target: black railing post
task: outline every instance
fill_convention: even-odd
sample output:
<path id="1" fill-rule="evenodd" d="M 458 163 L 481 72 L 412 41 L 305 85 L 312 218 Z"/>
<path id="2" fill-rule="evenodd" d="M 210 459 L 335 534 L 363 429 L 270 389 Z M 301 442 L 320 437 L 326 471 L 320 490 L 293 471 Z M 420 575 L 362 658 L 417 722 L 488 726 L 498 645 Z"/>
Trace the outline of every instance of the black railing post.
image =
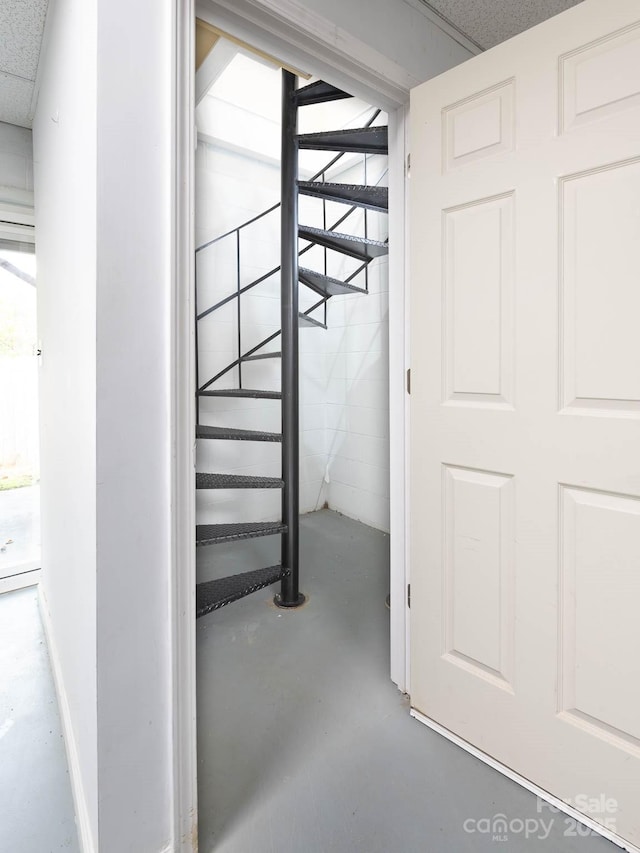
<path id="1" fill-rule="evenodd" d="M 299 373 L 298 340 L 299 289 L 298 282 L 298 201 L 297 178 L 298 169 L 297 106 L 295 100 L 296 76 L 283 69 L 282 101 L 281 214 L 281 318 L 282 352 L 282 476 L 284 483 L 282 494 L 282 518 L 288 529 L 282 537 L 282 566 L 290 569 L 290 575 L 282 581 L 281 592 L 275 596 L 275 604 L 284 607 L 297 607 L 306 600 L 299 590 Z"/>
<path id="2" fill-rule="evenodd" d="M 200 412 L 199 375 L 199 354 L 198 331 L 198 286 L 197 271 L 198 265 L 196 256 L 194 267 L 194 302 L 195 318 L 194 335 L 195 357 L 195 388 L 196 424 L 200 425 Z"/>
<path id="3" fill-rule="evenodd" d="M 241 262 L 240 239 L 240 230 L 236 230 L 236 252 L 237 278 L 236 282 L 237 290 L 237 340 L 238 362 L 238 374 L 239 388 L 242 388 L 242 354 L 241 331 L 241 275 L 240 266 Z"/>

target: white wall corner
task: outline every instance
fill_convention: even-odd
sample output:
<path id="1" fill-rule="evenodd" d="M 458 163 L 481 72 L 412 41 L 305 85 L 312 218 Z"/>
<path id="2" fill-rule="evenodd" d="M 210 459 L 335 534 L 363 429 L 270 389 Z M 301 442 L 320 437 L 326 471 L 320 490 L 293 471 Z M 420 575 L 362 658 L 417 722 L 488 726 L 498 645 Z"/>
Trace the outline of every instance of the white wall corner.
<path id="1" fill-rule="evenodd" d="M 467 50 L 473 55 L 477 55 L 483 52 L 483 48 L 435 10 L 427 0 L 404 0 L 407 4 L 411 6 L 422 14 L 439 29 Z"/>
<path id="2" fill-rule="evenodd" d="M 38 585 L 39 608 L 53 676 L 65 747 L 74 806 L 76 824 L 81 853 L 97 853 L 98 848 L 92 833 L 89 807 L 83 781 L 77 745 L 72 722 L 70 708 L 64 682 L 62 665 L 57 651 L 51 618 L 45 592 L 42 584 Z"/>

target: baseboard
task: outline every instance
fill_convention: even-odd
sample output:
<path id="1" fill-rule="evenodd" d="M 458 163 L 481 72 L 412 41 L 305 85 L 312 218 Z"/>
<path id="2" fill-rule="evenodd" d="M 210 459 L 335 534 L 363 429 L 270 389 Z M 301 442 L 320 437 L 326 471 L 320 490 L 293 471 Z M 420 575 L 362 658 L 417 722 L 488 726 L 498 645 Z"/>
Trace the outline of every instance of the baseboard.
<path id="1" fill-rule="evenodd" d="M 444 727 L 415 710 L 410 709 L 411 716 L 448 740 L 518 784 L 560 811 L 582 824 L 629 853 L 640 853 L 640 849 L 631 843 L 556 797 L 469 743 Z"/>
<path id="2" fill-rule="evenodd" d="M 96 853 L 97 849 L 93 837 L 79 759 L 64 682 L 62 670 L 55 643 L 47 601 L 42 585 L 39 585 L 39 607 L 50 659 L 61 721 L 70 778 L 81 853 Z"/>

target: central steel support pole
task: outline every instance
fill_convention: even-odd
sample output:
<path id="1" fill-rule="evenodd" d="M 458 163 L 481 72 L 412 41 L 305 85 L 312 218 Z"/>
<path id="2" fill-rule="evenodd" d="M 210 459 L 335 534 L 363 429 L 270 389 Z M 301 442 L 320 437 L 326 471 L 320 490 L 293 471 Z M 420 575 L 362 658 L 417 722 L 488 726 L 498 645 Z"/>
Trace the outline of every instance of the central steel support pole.
<path id="1" fill-rule="evenodd" d="M 296 76 L 283 69 L 282 101 L 281 214 L 281 281 L 282 389 L 282 476 L 284 483 L 282 495 L 282 518 L 288 529 L 282 537 L 282 566 L 290 569 L 290 575 L 282 581 L 281 592 L 274 598 L 278 606 L 291 608 L 301 605 L 305 599 L 299 591 L 299 417 L 298 276 L 298 199 L 297 176 L 298 169 L 297 106 L 295 100 Z"/>

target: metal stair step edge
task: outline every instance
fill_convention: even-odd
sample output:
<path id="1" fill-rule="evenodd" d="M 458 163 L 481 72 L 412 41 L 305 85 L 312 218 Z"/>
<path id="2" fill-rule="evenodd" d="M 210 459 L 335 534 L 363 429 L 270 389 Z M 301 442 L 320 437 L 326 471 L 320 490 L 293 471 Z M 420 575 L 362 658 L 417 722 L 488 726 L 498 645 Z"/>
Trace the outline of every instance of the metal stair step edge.
<path id="1" fill-rule="evenodd" d="M 245 398 L 258 399 L 281 399 L 281 391 L 269 391 L 254 389 L 233 389 L 227 389 L 203 390 L 198 392 L 201 397 Z"/>
<path id="2" fill-rule="evenodd" d="M 199 618 L 270 585 L 277 582 L 290 575 L 290 570 L 279 565 L 269 567 L 206 582 L 197 584 L 196 589 L 196 617 Z"/>
<path id="3" fill-rule="evenodd" d="M 260 431 L 202 425 L 196 426 L 196 438 L 205 439 L 252 441 L 281 442 L 282 436 L 280 433 Z"/>
<path id="4" fill-rule="evenodd" d="M 361 260 L 368 260 L 388 254 L 388 244 L 366 238 L 317 228 L 310 226 L 299 226 L 299 237 L 303 239 Z"/>
<path id="5" fill-rule="evenodd" d="M 300 312 L 299 317 L 299 326 L 318 327 L 327 330 L 327 325 L 320 321 L 315 319 L 310 316 Z"/>
<path id="6" fill-rule="evenodd" d="M 298 106 L 303 106 L 326 102 L 334 100 L 339 100 L 352 97 L 349 93 L 343 91 L 321 80 L 300 88 L 296 90 L 295 99 Z"/>
<path id="7" fill-rule="evenodd" d="M 388 187 L 346 184 L 298 181 L 298 189 L 301 194 L 370 209 L 380 212 L 388 212 Z"/>
<path id="8" fill-rule="evenodd" d="M 212 524 L 196 525 L 196 545 L 200 546 L 248 539 L 285 533 L 287 529 L 286 525 L 281 522 L 250 522 L 246 523 Z"/>
<path id="9" fill-rule="evenodd" d="M 271 352 L 254 354 L 246 356 L 243 356 L 241 360 L 244 362 L 255 361 L 273 358 L 281 358 L 282 355 L 280 351 L 275 352 Z"/>
<path id="10" fill-rule="evenodd" d="M 196 489 L 254 489 L 283 488 L 284 484 L 282 479 L 273 477 L 268 477 L 197 472 L 196 475 Z"/>
<path id="11" fill-rule="evenodd" d="M 360 153 L 381 154 L 388 154 L 388 126 L 379 125 L 375 126 L 326 131 L 314 133 L 300 134 L 297 137 L 299 147 L 304 150 L 336 151 Z"/>
<path id="12" fill-rule="evenodd" d="M 329 297 L 333 295 L 348 294 L 354 293 L 364 295 L 368 295 L 368 291 L 364 289 L 351 284 L 331 277 L 319 272 L 302 267 L 299 267 L 299 279 L 302 283 L 311 288 L 320 295 Z"/>

